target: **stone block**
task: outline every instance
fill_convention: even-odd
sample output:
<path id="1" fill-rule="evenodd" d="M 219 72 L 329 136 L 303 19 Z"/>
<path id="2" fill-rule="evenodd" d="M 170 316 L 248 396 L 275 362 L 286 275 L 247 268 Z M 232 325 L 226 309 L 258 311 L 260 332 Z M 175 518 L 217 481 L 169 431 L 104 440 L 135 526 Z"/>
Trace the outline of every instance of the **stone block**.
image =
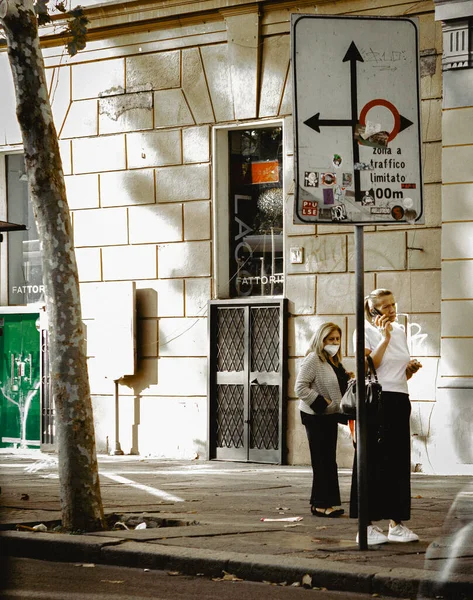
<path id="1" fill-rule="evenodd" d="M 72 173 L 72 159 L 71 140 L 59 140 L 59 147 L 62 165 L 64 175 L 68 175 Z"/>
<path id="2" fill-rule="evenodd" d="M 294 141 L 293 120 L 293 116 L 288 116 L 283 119 L 284 148 L 284 150 L 286 157 L 292 157 L 294 152 Z M 287 158 L 285 159 L 288 160 L 292 163 L 294 160 Z"/>
<path id="3" fill-rule="evenodd" d="M 294 111 L 293 108 L 293 94 L 292 77 L 290 69 L 286 81 L 281 104 L 279 112 L 280 115 L 292 115 Z"/>
<path id="4" fill-rule="evenodd" d="M 129 227 L 130 243 L 134 244 L 178 241 L 182 241 L 182 204 L 163 204 L 161 205 L 151 205 L 132 207 L 128 208 L 129 220 Z"/>
<path id="5" fill-rule="evenodd" d="M 61 131 L 67 114 L 70 108 L 71 102 L 71 70 L 70 66 L 63 66 L 45 69 L 45 72 L 52 112 L 53 112 L 54 123 L 59 137 L 61 137 Z"/>
<path id="6" fill-rule="evenodd" d="M 426 99 L 421 102 L 421 112 L 422 138 L 423 142 L 430 142 L 442 140 L 442 102 L 441 98 L 437 98 L 433 99 Z"/>
<path id="7" fill-rule="evenodd" d="M 317 280 L 316 305 L 316 310 L 319 315 L 345 315 L 355 313 L 355 275 L 351 273 L 342 273 L 334 275 L 318 275 Z M 366 294 L 370 290 L 374 289 L 374 274 L 366 274 L 364 278 L 364 287 Z"/>
<path id="8" fill-rule="evenodd" d="M 442 217 L 444 222 L 453 221 L 468 221 L 472 219 L 473 213 L 473 183 L 458 184 L 443 186 L 442 193 Z"/>
<path id="9" fill-rule="evenodd" d="M 209 165 L 205 164 L 199 164 L 197 165 L 191 165 L 161 168 L 156 170 L 156 194 L 157 202 L 171 202 L 191 200 L 198 200 L 210 198 L 210 180 Z"/>
<path id="10" fill-rule="evenodd" d="M 125 64 L 123 58 L 118 58 L 96 62 L 90 62 L 78 64 L 72 66 L 72 99 L 77 100 L 102 97 L 124 93 L 125 83 Z"/>
<path id="11" fill-rule="evenodd" d="M 100 173 L 100 203 L 102 207 L 127 206 L 131 206 L 145 204 L 153 204 L 155 200 L 154 181 L 154 169 L 139 169 L 141 170 L 124 171 L 104 173 Z"/>
<path id="12" fill-rule="evenodd" d="M 208 353 L 207 324 L 207 318 L 161 318 L 159 321 L 159 356 L 179 356 L 183 357 L 190 356 L 196 356 L 207 357 Z"/>
<path id="13" fill-rule="evenodd" d="M 441 344 L 441 357 L 442 355 L 440 375 L 444 377 L 473 377 L 473 362 L 471 358 L 473 355 L 473 339 L 469 338 L 443 338 Z"/>
<path id="14" fill-rule="evenodd" d="M 444 223 L 442 229 L 442 238 L 441 242 L 442 254 L 442 259 L 469 259 L 473 258 L 473 221 L 458 223 Z"/>
<path id="15" fill-rule="evenodd" d="M 421 229 L 407 232 L 407 249 L 408 269 L 440 269 L 441 265 L 441 229 Z M 413 248 L 421 248 L 424 250 L 418 250 Z"/>
<path id="16" fill-rule="evenodd" d="M 365 271 L 387 271 L 402 270 L 406 268 L 406 236 L 404 232 L 400 231 L 393 232 L 384 230 L 373 233 L 364 233 L 364 267 Z M 355 270 L 355 258 L 354 235 L 348 235 L 348 268 L 351 272 Z"/>
<path id="17" fill-rule="evenodd" d="M 288 360 L 288 397 L 291 399 L 297 399 L 297 396 L 295 392 L 295 384 L 300 367 L 302 363 L 304 357 L 297 358 L 292 358 Z"/>
<path id="18" fill-rule="evenodd" d="M 87 246 L 110 246 L 118 244 L 125 244 L 128 242 L 127 219 L 126 209 L 118 208 L 112 208 L 110 209 L 100 209 L 75 211 L 73 220 L 74 226 L 74 244 L 76 247 Z"/>
<path id="19" fill-rule="evenodd" d="M 92 281 L 101 281 L 101 259 L 100 248 L 75 248 L 75 254 L 77 263 L 79 278 L 79 282 Z"/>
<path id="20" fill-rule="evenodd" d="M 432 13 L 427 13 L 419 15 L 419 33 L 420 43 L 419 45 L 421 50 L 429 50 L 437 49 L 439 52 L 442 47 L 442 25 L 440 21 L 434 21 Z"/>
<path id="21" fill-rule="evenodd" d="M 125 147 L 125 139 L 124 135 L 110 135 L 112 136 L 90 138 L 76 139 L 72 140 L 73 155 L 73 166 L 75 174 L 92 173 L 108 171 L 124 170 L 126 168 Z"/>
<path id="22" fill-rule="evenodd" d="M 198 202 L 194 202 L 184 203 L 184 240 L 203 240 L 211 238 L 211 225 L 210 202 L 206 201 L 202 201 Z"/>
<path id="23" fill-rule="evenodd" d="M 255 6 L 255 11 L 250 13 L 244 13 L 233 15 L 228 15 L 225 19 L 227 25 L 228 39 L 228 54 L 233 95 L 234 113 L 237 120 L 257 118 L 258 75 L 259 67 L 258 55 L 259 35 L 259 15 Z"/>
<path id="24" fill-rule="evenodd" d="M 314 314 L 315 310 L 315 275 L 286 275 L 285 280 L 285 294 L 289 301 L 289 312 L 294 315 L 310 314 Z"/>
<path id="25" fill-rule="evenodd" d="M 461 336 L 473 337 L 473 300 L 457 300 L 455 301 L 442 301 L 442 308 L 441 331 L 443 337 L 463 337 Z"/>
<path id="26" fill-rule="evenodd" d="M 142 132 L 127 134 L 127 156 L 129 168 L 139 168 L 180 164 L 181 162 L 181 136 L 178 130 L 164 131 Z"/>
<path id="27" fill-rule="evenodd" d="M 315 235 L 316 230 L 316 226 L 311 224 L 300 224 L 298 223 L 294 224 L 294 214 L 295 210 L 294 207 L 295 199 L 293 193 L 291 194 L 287 194 L 284 201 L 285 221 L 285 234 L 288 236 L 302 236 Z M 293 242 L 289 242 L 291 246 Z"/>
<path id="28" fill-rule="evenodd" d="M 180 87 L 180 52 L 177 50 L 137 56 L 126 57 L 126 88 L 127 92 L 137 92 Z"/>
<path id="29" fill-rule="evenodd" d="M 102 249 L 103 277 L 104 281 L 116 281 L 142 279 L 155 279 L 157 275 L 156 270 L 156 245 L 140 245 L 138 246 L 119 246 Z"/>
<path id="30" fill-rule="evenodd" d="M 80 283 L 80 290 L 81 306 L 82 316 L 83 320 L 92 319 L 96 318 L 96 308 L 99 291 L 101 284 L 99 283 L 91 283 Z"/>
<path id="31" fill-rule="evenodd" d="M 261 86 L 259 110 L 259 116 L 260 118 L 278 115 L 288 71 L 290 54 L 290 36 L 286 35 L 281 35 L 265 38 L 262 50 Z"/>
<path id="32" fill-rule="evenodd" d="M 440 142 L 423 143 L 423 154 L 424 158 L 423 163 L 423 184 L 438 183 L 442 181 L 442 176 L 443 162 L 445 155 L 445 149 L 442 153 L 442 146 Z M 445 179 L 443 179 L 443 180 L 445 184 Z"/>
<path id="33" fill-rule="evenodd" d="M 66 176 L 65 180 L 67 199 L 70 210 L 93 208 L 99 208 L 99 178 L 98 174 L 91 174 L 89 175 L 78 175 Z"/>
<path id="34" fill-rule="evenodd" d="M 156 128 L 165 127 L 171 127 L 191 125 L 195 122 L 185 97 L 181 89 L 172 89 L 154 92 L 154 115 Z"/>
<path id="35" fill-rule="evenodd" d="M 286 250 L 287 261 L 286 272 L 289 274 L 302 273 L 313 273 L 342 272 L 346 271 L 346 236 L 336 235 L 329 235 L 321 236 L 313 235 L 315 236 L 293 237 L 287 238 L 286 244 L 287 246 Z M 301 264 L 294 264 L 290 263 L 290 256 L 289 247 L 304 247 L 304 262 Z"/>
<path id="36" fill-rule="evenodd" d="M 7 53 L 3 52 L 0 56 L 0 79 L 2 82 L 2 108 L 0 112 L 0 144 L 8 146 L 22 143 L 22 138 L 20 128 L 16 116 L 16 100 L 12 75 Z"/>
<path id="37" fill-rule="evenodd" d="M 139 319 L 137 322 L 137 351 L 138 357 L 158 357 L 158 352 L 159 339 L 158 332 L 158 324 L 156 319 Z"/>
<path id="38" fill-rule="evenodd" d="M 449 110 L 443 111 L 442 134 L 443 134 L 442 141 L 444 146 L 449 146 L 470 145 L 473 138 L 473 107 L 469 106 L 461 109 Z"/>
<path id="39" fill-rule="evenodd" d="M 473 180 L 473 146 L 462 146 L 444 147 L 442 155 L 442 175 L 443 183 L 471 183 Z"/>
<path id="40" fill-rule="evenodd" d="M 425 227 L 440 227 L 442 219 L 442 193 L 445 194 L 445 189 L 450 186 L 445 186 L 442 191 L 442 186 L 438 183 L 424 185 L 424 207 Z"/>
<path id="41" fill-rule="evenodd" d="M 135 375 L 127 378 L 127 388 L 140 391 L 141 396 L 207 396 L 207 358 L 193 357 L 162 357 L 158 359 L 150 358 L 139 361 L 138 369 Z M 126 388 L 122 385 L 123 389 L 125 394 Z"/>
<path id="42" fill-rule="evenodd" d="M 455 299 L 461 300 L 473 298 L 473 261 L 445 261 L 442 266 L 442 300 Z M 429 294 L 433 292 L 429 289 Z"/>
<path id="43" fill-rule="evenodd" d="M 200 48 L 207 81 L 215 116 L 217 122 L 234 121 L 234 116 L 229 62 L 227 44 L 220 44 L 216 45 L 207 45 Z"/>
<path id="44" fill-rule="evenodd" d="M 288 463 L 294 465 L 305 465 L 310 464 L 310 452 L 305 428 L 301 421 L 300 412 L 298 406 L 300 401 L 296 400 L 290 400 L 287 405 L 287 437 Z"/>
<path id="45" fill-rule="evenodd" d="M 139 318 L 174 317 L 180 317 L 184 316 L 184 280 L 175 279 L 173 280 L 168 280 L 140 281 L 136 282 L 137 313 Z"/>
<path id="46" fill-rule="evenodd" d="M 423 73 L 421 76 L 420 87 L 421 99 L 437 98 L 442 96 L 442 55 L 440 51 L 438 54 L 426 56 L 425 58 L 421 58 L 421 73 L 423 69 Z"/>
<path id="47" fill-rule="evenodd" d="M 201 242 L 190 242 L 162 245 L 158 246 L 158 271 L 160 279 L 203 276 L 207 277 L 211 275 L 211 263 L 210 242 L 199 241 Z"/>
<path id="48" fill-rule="evenodd" d="M 60 139 L 69 138 L 75 138 L 95 136 L 98 134 L 98 126 L 97 103 L 96 99 L 76 101 L 71 103 L 67 116 L 61 131 Z"/>
<path id="49" fill-rule="evenodd" d="M 182 89 L 185 95 L 196 124 L 207 123 L 213 123 L 215 121 L 204 71 L 201 56 L 198 48 L 190 48 L 182 51 Z"/>
<path id="50" fill-rule="evenodd" d="M 408 388 L 411 401 L 432 401 L 436 396 L 436 387 L 438 372 L 438 368 L 439 358 L 435 357 L 420 357 L 420 361 L 423 366 L 408 382 Z"/>
<path id="51" fill-rule="evenodd" d="M 419 313 L 440 312 L 440 271 L 410 271 L 412 272 L 394 273 L 379 273 L 377 276 L 377 288 L 386 288 L 392 291 L 398 304 L 398 311 L 406 313 Z"/>
<path id="52" fill-rule="evenodd" d="M 99 131 L 101 135 L 107 134 L 149 129 L 153 129 L 153 98 L 151 92 L 128 94 L 99 99 L 98 103 L 99 113 Z"/>
<path id="53" fill-rule="evenodd" d="M 208 312 L 208 302 L 211 298 L 211 282 L 210 278 L 197 278 L 193 279 L 185 279 L 185 313 L 187 317 L 192 317 L 207 316 Z"/>
<path id="54" fill-rule="evenodd" d="M 304 356 L 308 348 L 310 340 L 317 329 L 323 322 L 332 322 L 340 326 L 344 340 L 346 338 L 345 334 L 346 326 L 345 317 L 333 314 L 332 315 L 316 316 L 297 316 L 289 319 L 288 328 L 288 349 L 290 357 L 299 357 Z M 344 353 L 345 342 L 343 342 L 342 352 Z"/>
<path id="55" fill-rule="evenodd" d="M 146 397 L 140 399 L 139 409 L 140 419 L 138 438 L 140 454 L 184 460 L 198 459 L 206 457 L 208 413 L 206 397 Z M 179 423 L 178 429 L 175 424 Z"/>
<path id="56" fill-rule="evenodd" d="M 409 350 L 411 356 L 420 357 L 438 357 L 440 354 L 440 319 L 438 314 L 419 314 L 410 314 L 407 320 L 407 338 Z"/>
<path id="57" fill-rule="evenodd" d="M 207 126 L 185 128 L 182 133 L 183 155 L 183 162 L 188 163 L 209 162 L 210 158 L 210 146 L 209 127 Z"/>

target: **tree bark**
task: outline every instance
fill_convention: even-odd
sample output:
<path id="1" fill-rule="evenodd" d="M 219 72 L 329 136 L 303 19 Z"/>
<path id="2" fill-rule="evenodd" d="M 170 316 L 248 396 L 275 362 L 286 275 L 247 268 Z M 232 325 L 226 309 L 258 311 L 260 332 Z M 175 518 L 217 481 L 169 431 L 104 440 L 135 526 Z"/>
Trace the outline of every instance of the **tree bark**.
<path id="1" fill-rule="evenodd" d="M 37 20 L 32 0 L 0 0 L 0 19 L 7 41 L 9 59 L 13 75 L 17 104 L 17 116 L 21 128 L 30 195 L 41 246 L 43 273 L 49 328 L 50 373 L 55 407 L 62 517 L 63 528 L 67 531 L 89 531 L 103 528 L 104 520 L 99 481 L 92 408 L 87 368 L 86 349 L 81 310 L 77 268 L 71 233 L 71 226 L 58 141 L 47 90 L 42 54 L 40 49 Z"/>

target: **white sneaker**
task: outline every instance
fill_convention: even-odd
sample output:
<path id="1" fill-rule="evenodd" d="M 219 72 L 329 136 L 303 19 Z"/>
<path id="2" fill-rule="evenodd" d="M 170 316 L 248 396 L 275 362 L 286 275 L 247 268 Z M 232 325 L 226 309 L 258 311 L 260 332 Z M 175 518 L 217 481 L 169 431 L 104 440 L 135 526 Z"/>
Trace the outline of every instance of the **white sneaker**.
<path id="1" fill-rule="evenodd" d="M 367 528 L 367 545 L 370 546 L 376 545 L 383 544 L 388 542 L 388 537 L 382 533 L 382 529 L 376 526 L 370 525 Z M 357 534 L 356 539 L 356 543 L 359 543 L 359 534 Z"/>
<path id="2" fill-rule="evenodd" d="M 391 542 L 414 542 L 419 541 L 418 535 L 413 532 L 405 526 L 401 524 L 397 524 L 397 525 L 393 527 L 390 524 L 387 539 Z"/>

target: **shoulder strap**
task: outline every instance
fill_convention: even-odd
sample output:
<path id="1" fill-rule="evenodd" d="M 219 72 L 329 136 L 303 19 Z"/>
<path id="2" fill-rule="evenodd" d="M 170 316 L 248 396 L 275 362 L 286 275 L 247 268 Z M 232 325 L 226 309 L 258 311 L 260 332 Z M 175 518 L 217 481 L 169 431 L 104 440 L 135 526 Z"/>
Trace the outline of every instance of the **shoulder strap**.
<path id="1" fill-rule="evenodd" d="M 370 379 L 372 374 L 374 378 L 377 383 L 378 383 L 378 379 L 376 371 L 372 357 L 368 354 L 366 357 L 368 365 L 368 376 Z"/>

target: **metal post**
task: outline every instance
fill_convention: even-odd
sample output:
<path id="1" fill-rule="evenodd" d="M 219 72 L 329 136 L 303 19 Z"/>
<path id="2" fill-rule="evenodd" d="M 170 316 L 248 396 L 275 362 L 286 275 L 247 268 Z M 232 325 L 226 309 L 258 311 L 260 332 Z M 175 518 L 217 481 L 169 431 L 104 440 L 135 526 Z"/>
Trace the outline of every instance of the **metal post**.
<path id="1" fill-rule="evenodd" d="M 357 469 L 358 479 L 357 483 L 358 505 L 358 524 L 359 550 L 367 550 L 367 526 L 368 522 L 367 513 L 368 504 L 367 499 L 367 413 L 365 399 L 365 359 L 364 355 L 365 341 L 364 308 L 364 260 L 363 225 L 355 225 L 355 268 L 356 290 L 356 349 L 357 409 L 356 432 L 357 456 Z"/>
<path id="2" fill-rule="evenodd" d="M 115 401 L 115 450 L 113 451 L 113 455 L 123 455 L 124 453 L 121 448 L 119 438 L 119 392 L 118 394 L 119 388 L 119 380 L 114 380 L 115 388 L 115 395 L 114 393 Z"/>

